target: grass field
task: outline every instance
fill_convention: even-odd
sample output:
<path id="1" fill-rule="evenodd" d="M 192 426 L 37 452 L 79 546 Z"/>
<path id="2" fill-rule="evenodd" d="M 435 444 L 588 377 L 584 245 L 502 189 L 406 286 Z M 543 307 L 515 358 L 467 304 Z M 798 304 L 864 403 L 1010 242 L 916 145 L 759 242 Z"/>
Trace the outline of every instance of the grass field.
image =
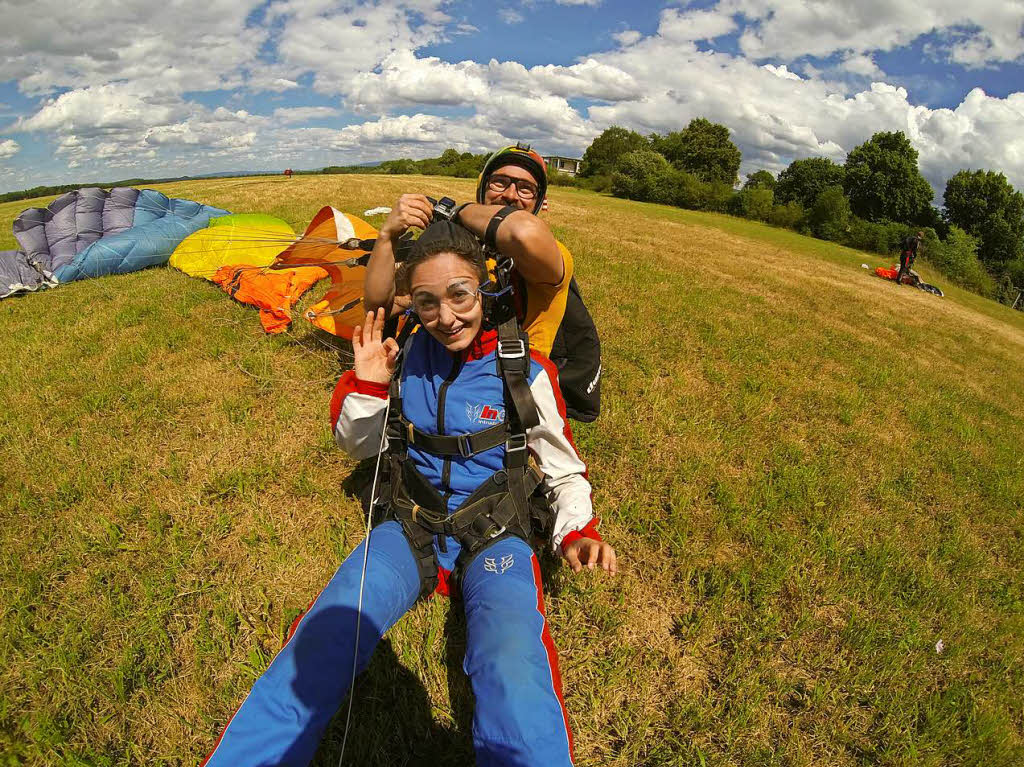
<path id="1" fill-rule="evenodd" d="M 937 273 L 921 272 L 948 293 L 945 299 L 881 281 L 859 267 L 883 260 L 759 224 L 554 188 L 549 221 L 573 256 L 604 347 L 603 415 L 575 432 L 590 472 L 603 531 L 619 552 L 620 576 L 613 580 L 548 565 L 547 599 L 581 765 L 1021 765 L 1024 755 L 1024 315 L 947 285 Z M 0 304 L 0 765 L 179 765 L 199 762 L 252 682 L 278 650 L 287 627 L 362 535 L 352 462 L 332 445 L 326 403 L 341 369 L 339 354 L 300 320 L 285 337 L 264 337 L 254 311 L 234 303 L 212 284 L 163 268 L 77 283 Z M 438 599 L 418 606 L 386 639 L 358 688 L 349 749 L 355 765 L 471 764 L 471 697 L 460 667 L 465 638 L 459 610 Z M 358 213 L 412 191 L 470 199 L 472 182 L 422 177 L 330 176 L 199 181 L 163 185 L 160 190 L 237 211 L 279 214 L 300 230 L 322 204 Z M 13 246 L 9 223 L 31 201 L 0 206 L 0 249 Z M 316 764 L 336 764 L 341 729 L 330 729 Z"/>

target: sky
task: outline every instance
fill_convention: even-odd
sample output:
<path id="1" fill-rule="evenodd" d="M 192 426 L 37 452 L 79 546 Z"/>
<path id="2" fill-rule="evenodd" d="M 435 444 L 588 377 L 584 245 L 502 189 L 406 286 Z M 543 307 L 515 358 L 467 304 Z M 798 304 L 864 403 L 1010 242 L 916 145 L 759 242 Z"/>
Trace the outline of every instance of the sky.
<path id="1" fill-rule="evenodd" d="M 777 174 L 794 159 L 822 155 L 841 163 L 849 151 L 878 131 L 903 130 L 919 152 L 921 170 L 940 196 L 948 178 L 962 168 L 1002 171 L 1017 188 L 1024 188 L 1024 0 L 926 0 L 901 4 L 878 0 L 485 0 L 75 0 L 0 0 L 5 33 L 0 44 L 0 192 L 40 185 L 251 170 L 309 169 L 398 158 L 438 156 L 447 147 L 478 153 L 523 140 L 542 153 L 579 157 L 602 130 L 615 124 L 646 133 L 680 130 L 696 116 L 726 125 L 743 156 L 741 177 L 763 168 Z"/>

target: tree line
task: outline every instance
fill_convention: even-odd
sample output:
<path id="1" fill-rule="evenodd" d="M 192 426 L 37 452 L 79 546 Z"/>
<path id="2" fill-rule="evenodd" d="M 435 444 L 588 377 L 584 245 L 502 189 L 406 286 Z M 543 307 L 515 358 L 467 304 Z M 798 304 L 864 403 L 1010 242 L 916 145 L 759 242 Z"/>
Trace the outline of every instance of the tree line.
<path id="1" fill-rule="evenodd" d="M 918 169 L 918 154 L 903 132 L 879 132 L 850 152 L 842 165 L 822 156 L 795 160 L 776 177 L 767 170 L 755 171 L 739 185 L 740 151 L 730 140 L 728 127 L 695 117 L 683 130 L 645 136 L 617 125 L 604 130 L 585 151 L 580 177 L 551 171 L 549 184 L 584 187 L 629 199 L 730 214 L 764 222 L 867 251 L 892 255 L 908 233 L 920 230 L 926 233 L 922 256 L 955 283 L 987 297 L 1011 303 L 1024 285 L 1024 195 L 1014 189 L 1003 174 L 989 170 L 961 170 L 947 181 L 941 210 L 932 205 L 933 191 Z M 418 174 L 476 179 L 489 155 L 447 149 L 436 158 L 387 160 L 375 166 L 332 166 L 304 173 Z M 43 187 L 0 195 L 0 202 L 61 193 L 82 186 L 78 184 Z M 172 179 L 133 179 L 96 185 L 106 187 L 188 179 L 180 177 Z"/>
<path id="2" fill-rule="evenodd" d="M 187 176 L 157 179 L 145 179 L 139 178 L 122 180 L 117 182 L 85 183 L 37 186 L 29 189 L 7 192 L 0 195 L 0 203 L 3 203 L 60 194 L 86 187 L 96 187 L 104 189 L 110 189 L 115 187 L 136 186 L 147 184 L 163 183 L 191 179 Z"/>
<path id="3" fill-rule="evenodd" d="M 585 152 L 579 185 L 606 191 L 623 198 L 731 214 L 765 222 L 859 249 L 885 254 L 893 253 L 908 233 L 920 230 L 926 233 L 922 256 L 957 284 L 991 298 L 1009 302 L 1018 294 L 1013 285 L 1024 287 L 1024 196 L 1013 188 L 1002 173 L 988 170 L 961 170 L 946 182 L 943 209 L 932 206 L 933 190 L 920 173 L 917 152 L 903 132 L 879 132 L 851 151 L 842 165 L 822 156 L 795 160 L 776 177 L 766 169 L 750 174 L 739 187 L 740 150 L 730 141 L 728 128 L 697 117 L 681 131 L 644 136 L 616 125 L 602 132 Z"/>
<path id="4" fill-rule="evenodd" d="M 384 161 L 374 166 L 328 166 L 321 171 L 326 174 L 349 174 L 353 173 L 388 174 L 415 174 L 456 177 L 461 178 L 476 178 L 482 170 L 489 154 L 460 153 L 455 148 L 448 148 L 439 157 L 416 160 L 405 158 Z"/>

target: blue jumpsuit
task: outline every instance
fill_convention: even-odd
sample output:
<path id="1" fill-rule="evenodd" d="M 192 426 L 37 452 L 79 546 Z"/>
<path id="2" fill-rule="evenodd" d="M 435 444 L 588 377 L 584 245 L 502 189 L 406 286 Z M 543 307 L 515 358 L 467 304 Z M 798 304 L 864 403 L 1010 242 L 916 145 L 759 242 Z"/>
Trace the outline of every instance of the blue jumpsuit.
<path id="1" fill-rule="evenodd" d="M 527 543 L 513 536 L 488 546 L 470 561 L 459 581 L 467 619 L 467 650 L 463 665 L 475 695 L 473 740 L 479 766 L 573 765 L 572 738 L 561 690 L 556 651 L 546 623 L 538 559 Z M 205 765 L 307 765 L 315 753 L 325 728 L 349 692 L 364 541 L 352 552 L 295 628 L 290 638 L 231 719 Z M 404 415 L 423 431 L 435 434 L 475 433 L 504 418 L 503 388 L 496 371 L 494 331 L 483 331 L 470 348 L 455 358 L 425 332 L 416 335 L 402 369 L 401 388 Z M 573 448 L 553 364 L 534 351 L 529 379 L 542 423 L 527 433 L 529 450 L 547 476 L 556 517 L 553 542 L 565 544 L 582 535 L 597 538 L 584 467 Z M 370 535 L 357 666 L 361 672 L 366 667 L 379 640 L 415 603 L 421 589 L 416 561 L 398 522 L 387 521 L 374 528 Z M 360 381 L 350 372 L 340 379 L 331 407 L 336 439 L 355 458 L 375 455 L 383 426 L 386 386 Z M 409 460 L 444 495 L 452 512 L 485 479 L 503 466 L 504 445 L 468 458 L 441 458 L 409 446 Z M 448 536 L 444 548 L 435 544 L 442 584 L 461 550 L 457 539 Z"/>

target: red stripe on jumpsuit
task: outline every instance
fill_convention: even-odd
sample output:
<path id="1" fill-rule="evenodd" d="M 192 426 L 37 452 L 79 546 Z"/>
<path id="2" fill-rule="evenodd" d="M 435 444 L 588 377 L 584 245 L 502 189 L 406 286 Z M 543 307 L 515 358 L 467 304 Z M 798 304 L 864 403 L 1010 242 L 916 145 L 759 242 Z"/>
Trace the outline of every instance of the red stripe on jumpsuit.
<path id="1" fill-rule="evenodd" d="M 563 423 L 563 434 L 577 456 L 584 465 L 583 477 L 588 478 L 588 470 L 574 442 L 570 424 L 567 417 L 565 404 L 557 377 L 557 368 L 551 360 L 536 350 L 531 350 L 531 358 L 541 365 L 548 377 L 556 403 L 558 413 Z M 597 529 L 600 519 L 595 515 L 583 528 L 577 531 L 570 531 L 563 539 L 561 546 L 563 553 L 567 546 L 579 538 L 584 537 L 599 541 L 603 540 Z"/>
<path id="2" fill-rule="evenodd" d="M 536 555 L 531 555 L 535 587 L 537 592 L 537 609 L 543 619 L 543 626 L 541 637 L 547 656 L 552 679 L 552 685 L 561 709 L 569 749 L 570 761 L 574 763 L 574 741 L 566 707 L 564 701 L 556 647 L 551 636 L 545 610 L 541 573 L 538 560 Z"/>

